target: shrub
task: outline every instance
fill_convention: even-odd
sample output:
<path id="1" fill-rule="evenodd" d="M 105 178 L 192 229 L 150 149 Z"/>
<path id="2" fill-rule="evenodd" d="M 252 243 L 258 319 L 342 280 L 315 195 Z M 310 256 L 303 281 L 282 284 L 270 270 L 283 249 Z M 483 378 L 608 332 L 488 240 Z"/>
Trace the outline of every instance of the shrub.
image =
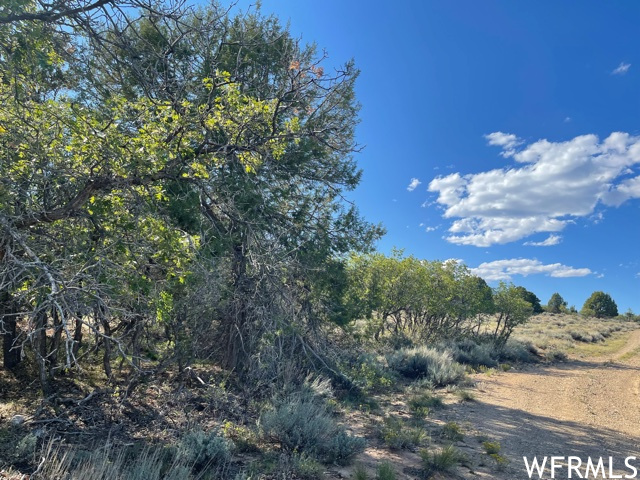
<path id="1" fill-rule="evenodd" d="M 278 442 L 285 451 L 303 453 L 322 457 L 330 461 L 345 462 L 364 448 L 364 440 L 347 434 L 333 419 L 324 401 L 309 391 L 304 390 L 275 401 L 273 407 L 262 414 L 259 421 L 263 436 L 269 440 Z"/>
<path id="2" fill-rule="evenodd" d="M 411 449 L 421 444 L 430 438 L 422 428 L 409 426 L 399 418 L 395 417 L 386 417 L 379 431 L 380 437 L 390 449 Z"/>
<path id="3" fill-rule="evenodd" d="M 369 478 L 368 473 L 366 469 L 362 464 L 357 464 L 354 470 L 353 479 L 356 480 L 368 480 Z"/>
<path id="4" fill-rule="evenodd" d="M 545 359 L 551 362 L 563 361 L 567 361 L 568 357 L 568 356 L 565 352 L 558 350 L 551 350 L 545 353 Z"/>
<path id="5" fill-rule="evenodd" d="M 451 343 L 448 347 L 451 352 L 453 357 L 457 362 L 475 367 L 481 366 L 494 367 L 498 365 L 497 356 L 493 343 L 476 343 L 473 339 L 467 338 Z"/>
<path id="6" fill-rule="evenodd" d="M 501 448 L 501 447 L 500 443 L 496 441 L 492 442 L 487 440 L 482 442 L 483 447 L 486 453 L 491 455 L 492 454 L 496 454 L 500 452 Z"/>
<path id="7" fill-rule="evenodd" d="M 447 422 L 442 428 L 442 436 L 447 439 L 454 442 L 458 441 L 462 441 L 464 437 L 461 427 L 455 422 Z"/>
<path id="8" fill-rule="evenodd" d="M 419 418 L 425 418 L 429 413 L 430 409 L 435 408 L 439 408 L 443 407 L 443 403 L 441 399 L 435 396 L 428 393 L 423 394 L 414 396 L 409 399 L 408 405 L 413 415 Z"/>
<path id="9" fill-rule="evenodd" d="M 183 463 L 192 466 L 195 471 L 209 470 L 222 471 L 227 467 L 231 459 L 233 444 L 232 442 L 219 435 L 217 431 L 205 432 L 202 430 L 194 430 L 185 434 L 180 440 L 178 444 L 176 458 Z"/>
<path id="10" fill-rule="evenodd" d="M 436 452 L 432 453 L 425 449 L 423 449 L 420 453 L 423 468 L 427 476 L 436 472 L 443 472 L 451 470 L 461 462 L 465 461 L 466 457 L 455 447 L 453 445 L 449 445 Z"/>
<path id="11" fill-rule="evenodd" d="M 498 353 L 498 359 L 501 361 L 506 361 L 524 363 L 532 363 L 537 361 L 537 356 L 538 352 L 536 346 L 530 342 L 526 342 L 510 339 L 506 343 Z"/>
<path id="12" fill-rule="evenodd" d="M 362 451 L 363 451 L 366 445 L 366 440 L 361 437 L 353 436 L 343 431 L 341 431 L 331 439 L 326 448 L 323 457 L 324 460 L 330 463 L 336 463 L 340 465 L 345 465 L 349 463 L 353 456 Z"/>
<path id="13" fill-rule="evenodd" d="M 394 384 L 396 379 L 392 371 L 374 356 L 369 354 L 365 354 L 360 356 L 357 360 L 354 365 L 347 367 L 348 374 L 352 377 L 355 384 L 359 387 L 371 392 L 377 392 L 386 390 Z"/>
<path id="14" fill-rule="evenodd" d="M 276 465 L 274 466 L 279 478 L 294 478 L 306 480 L 313 480 L 322 478 L 325 468 L 312 457 L 303 453 L 289 453 L 281 454 Z"/>
<path id="15" fill-rule="evenodd" d="M 476 399 L 475 395 L 471 392 L 467 390 L 457 390 L 456 395 L 464 402 L 472 402 L 476 400 Z"/>
<path id="16" fill-rule="evenodd" d="M 396 480 L 396 475 L 395 471 L 390 463 L 385 461 L 378 466 L 376 474 L 376 480 Z"/>
<path id="17" fill-rule="evenodd" d="M 410 348 L 403 348 L 388 356 L 388 365 L 402 375 L 408 378 L 422 378 L 430 380 L 436 386 L 444 386 L 450 384 L 456 383 L 464 377 L 464 368 L 459 364 L 454 361 L 450 353 L 445 351 L 443 352 L 425 346 Z"/>
<path id="18" fill-rule="evenodd" d="M 167 458 L 166 452 L 156 448 L 145 447 L 135 457 L 128 459 L 124 449 L 117 450 L 112 444 L 84 455 L 79 451 L 71 449 L 63 450 L 60 445 L 55 445 L 52 441 L 42 449 L 42 469 L 30 477 L 34 480 L 68 479 L 77 480 L 190 480 L 194 479 L 191 466 L 186 465 L 175 458 Z M 220 476 L 224 472 L 218 471 L 213 474 Z"/>

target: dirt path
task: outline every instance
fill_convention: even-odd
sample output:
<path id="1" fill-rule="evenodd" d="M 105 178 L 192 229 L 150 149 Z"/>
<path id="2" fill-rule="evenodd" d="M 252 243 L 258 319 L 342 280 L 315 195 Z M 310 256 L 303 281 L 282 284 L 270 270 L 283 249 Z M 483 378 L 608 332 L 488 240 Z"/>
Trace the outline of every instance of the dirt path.
<path id="1" fill-rule="evenodd" d="M 485 477 L 505 479 L 528 479 L 522 456 L 577 456 L 586 462 L 587 458 L 607 457 L 604 463 L 608 469 L 608 457 L 613 456 L 613 473 L 632 474 L 624 465 L 624 459 L 629 456 L 638 456 L 633 463 L 640 471 L 640 330 L 629 333 L 627 343 L 616 354 L 597 358 L 575 359 L 549 367 L 530 367 L 523 370 L 497 374 L 490 377 L 478 375 L 477 403 L 455 405 L 448 415 L 450 419 L 472 426 L 480 434 L 500 442 L 503 454 L 511 461 L 505 471 L 486 473 Z M 558 470 L 555 478 L 566 478 L 566 470 Z M 584 474 L 584 467 L 579 470 Z"/>

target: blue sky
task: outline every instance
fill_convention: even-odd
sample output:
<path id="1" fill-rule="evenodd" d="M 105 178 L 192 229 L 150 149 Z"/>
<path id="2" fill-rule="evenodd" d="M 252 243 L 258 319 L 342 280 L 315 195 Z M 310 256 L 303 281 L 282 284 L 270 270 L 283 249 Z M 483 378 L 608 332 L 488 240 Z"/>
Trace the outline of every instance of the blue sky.
<path id="1" fill-rule="evenodd" d="M 306 43 L 314 42 L 328 53 L 325 69 L 353 58 L 361 72 L 356 93 L 362 107 L 357 139 L 366 148 L 356 157 L 364 172 L 362 184 L 350 195 L 368 220 L 383 223 L 389 232 L 379 244 L 380 251 L 389 252 L 394 245 L 427 260 L 458 258 L 493 285 L 502 278 L 535 292 L 544 304 L 555 291 L 579 309 L 593 290 L 610 292 L 622 314 L 628 307 L 640 314 L 640 257 L 637 246 L 640 239 L 640 49 L 640 2 L 565 1 L 514 2 L 510 1 L 352 1 L 264 0 L 261 11 L 278 15 Z"/>

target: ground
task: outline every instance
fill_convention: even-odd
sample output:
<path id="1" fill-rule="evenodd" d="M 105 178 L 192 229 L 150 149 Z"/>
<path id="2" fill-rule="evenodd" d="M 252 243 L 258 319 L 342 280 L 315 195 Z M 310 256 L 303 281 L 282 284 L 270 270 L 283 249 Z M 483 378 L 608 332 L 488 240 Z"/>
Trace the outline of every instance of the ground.
<path id="1" fill-rule="evenodd" d="M 376 478 L 376 469 L 385 461 L 392 466 L 398 480 L 426 479 L 419 452 L 424 448 L 433 453 L 451 442 L 466 458 L 448 472 L 435 474 L 433 478 L 528 479 L 522 456 L 576 456 L 585 461 L 587 457 L 614 457 L 613 473 L 630 474 L 630 470 L 622 470 L 626 456 L 640 456 L 640 332 L 635 322 L 598 321 L 569 316 L 540 316 L 515 334 L 535 342 L 540 352 L 541 363 L 508 365 L 471 372 L 463 385 L 433 390 L 409 381 L 373 395 L 365 404 L 336 402 L 336 418 L 354 434 L 367 438 L 367 448 L 347 467 L 326 467 L 324 478 L 355 478 L 356 470 L 367 471 L 369 480 Z M 190 422 L 206 429 L 214 428 L 222 420 L 238 425 L 254 426 L 258 411 L 243 404 L 242 399 L 218 385 L 220 372 L 199 367 L 198 380 L 191 385 L 189 377 L 177 386 L 170 378 L 154 378 L 152 382 L 141 385 L 130 399 L 122 400 L 117 389 L 97 390 L 89 375 L 86 384 L 70 383 L 64 394 L 70 401 L 44 406 L 37 398 L 35 385 L 21 386 L 18 377 L 0 376 L 0 424 L 8 436 L 7 425 L 16 414 L 24 415 L 27 429 L 55 428 L 70 438 L 93 438 L 109 436 L 123 446 L 144 438 L 166 441 Z M 387 418 L 397 418 L 404 430 L 421 429 L 428 434 L 413 445 L 392 449 L 381 437 L 381 430 Z M 416 418 L 409 401 L 419 395 L 435 396 L 443 404 L 431 406 L 423 418 Z M 235 462 L 244 466 L 259 457 L 252 451 L 236 454 Z M 561 355 L 545 355 L 559 350 L 569 353 L 564 362 Z M 6 476 L 0 470 L 0 478 L 18 479 L 20 475 Z M 54 418 L 55 423 L 41 422 L 41 418 Z M 447 427 L 453 427 L 454 436 L 446 435 Z M 14 448 L 7 436 L 5 447 Z M 487 454 L 488 447 L 493 448 L 494 456 Z M 633 463 L 640 469 L 640 460 Z"/>
<path id="2" fill-rule="evenodd" d="M 447 407 L 437 411 L 430 418 L 430 431 L 435 444 L 444 443 L 435 433 L 445 422 L 455 422 L 465 433 L 463 440 L 455 444 L 467 457 L 466 466 L 461 466 L 442 478 L 528 479 L 522 456 L 576 456 L 582 459 L 604 457 L 607 470 L 609 455 L 614 459 L 613 473 L 628 474 L 633 472 L 624 469 L 624 458 L 640 454 L 640 330 L 616 333 L 597 347 L 575 348 L 565 362 L 517 367 L 505 372 L 499 369 L 470 375 L 475 384 L 474 401 L 461 401 L 451 394 L 442 394 Z M 415 479 L 420 460 L 416 452 L 390 451 L 375 440 L 357 460 L 369 469 L 373 478 L 376 465 L 385 460 L 394 466 L 399 479 Z M 389 404 L 386 413 L 409 416 L 404 397 L 388 398 L 379 399 Z M 500 443 L 500 454 L 508 463 L 500 465 L 484 451 L 483 441 Z M 353 469 L 345 468 L 330 475 L 349 479 Z"/>

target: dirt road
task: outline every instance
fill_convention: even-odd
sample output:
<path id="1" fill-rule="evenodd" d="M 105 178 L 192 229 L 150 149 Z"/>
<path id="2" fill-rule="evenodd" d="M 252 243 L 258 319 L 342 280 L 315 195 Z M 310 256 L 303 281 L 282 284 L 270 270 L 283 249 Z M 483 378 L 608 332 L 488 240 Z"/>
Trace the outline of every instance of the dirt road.
<path id="1" fill-rule="evenodd" d="M 625 457 L 636 456 L 638 460 L 630 462 L 638 468 L 638 476 L 632 478 L 640 478 L 640 330 L 629 333 L 625 346 L 613 355 L 594 358 L 577 359 L 547 367 L 538 366 L 499 374 L 486 378 L 478 377 L 477 403 L 456 405 L 451 413 L 451 419 L 472 425 L 479 433 L 500 442 L 503 453 L 511 462 L 503 472 L 476 473 L 485 477 L 516 480 L 529 478 L 522 457 L 545 456 L 577 456 L 585 463 L 590 456 L 597 462 L 598 457 L 605 457 L 606 476 L 595 477 L 590 473 L 588 478 L 609 478 L 608 456 L 613 457 L 612 473 L 632 475 L 633 471 L 624 465 Z M 567 469 L 557 470 L 555 478 L 567 478 Z M 552 478 L 548 469 L 544 478 Z M 584 465 L 578 470 L 585 475 Z M 579 478 L 574 470 L 572 478 Z M 463 475 L 471 479 L 475 474 Z"/>

